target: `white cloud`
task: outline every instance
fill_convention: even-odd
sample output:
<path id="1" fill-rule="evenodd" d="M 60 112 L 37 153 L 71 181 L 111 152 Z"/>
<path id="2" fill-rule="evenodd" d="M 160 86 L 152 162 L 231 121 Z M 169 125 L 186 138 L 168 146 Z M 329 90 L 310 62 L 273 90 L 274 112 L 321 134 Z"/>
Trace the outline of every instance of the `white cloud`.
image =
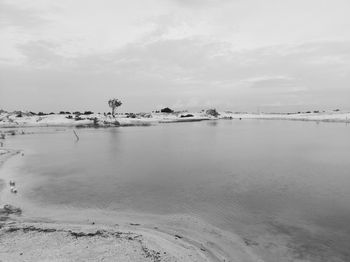
<path id="1" fill-rule="evenodd" d="M 349 75 L 350 63 L 350 30 L 345 30 L 350 24 L 347 12 L 350 2 L 341 0 L 280 1 L 266 0 L 228 1 L 224 0 L 188 1 L 174 0 L 162 1 L 150 0 L 146 1 L 76 0 L 49 1 L 1 0 L 4 14 L 0 21 L 0 64 L 2 72 L 0 76 L 0 103 L 6 107 L 16 109 L 18 101 L 30 108 L 53 107 L 57 108 L 76 103 L 82 108 L 87 100 L 91 108 L 96 107 L 110 96 L 119 95 L 130 101 L 123 104 L 131 110 L 152 110 L 158 104 L 191 107 L 210 105 L 229 107 L 244 106 L 254 108 L 259 105 L 307 105 L 311 103 L 325 106 L 339 104 L 350 107 Z M 35 97 L 38 90 L 42 96 L 52 97 L 52 103 L 44 104 Z M 78 98 L 84 94 L 84 101 Z M 66 97 L 68 89 L 70 96 Z"/>

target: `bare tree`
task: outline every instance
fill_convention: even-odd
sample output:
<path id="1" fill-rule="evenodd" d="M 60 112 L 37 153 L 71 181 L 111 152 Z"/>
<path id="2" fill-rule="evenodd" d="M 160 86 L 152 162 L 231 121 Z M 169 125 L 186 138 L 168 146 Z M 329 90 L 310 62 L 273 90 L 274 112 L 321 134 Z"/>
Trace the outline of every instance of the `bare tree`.
<path id="1" fill-rule="evenodd" d="M 114 118 L 115 115 L 115 109 L 120 106 L 122 105 L 122 103 L 119 99 L 113 98 L 114 99 L 110 99 L 108 102 L 109 107 L 113 108 L 112 109 L 112 114 Z"/>

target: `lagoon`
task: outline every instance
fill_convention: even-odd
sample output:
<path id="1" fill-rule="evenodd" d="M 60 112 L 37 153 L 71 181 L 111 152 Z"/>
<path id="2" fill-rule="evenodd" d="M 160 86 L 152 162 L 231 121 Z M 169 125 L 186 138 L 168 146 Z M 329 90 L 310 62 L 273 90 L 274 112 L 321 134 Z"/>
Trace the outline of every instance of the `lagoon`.
<path id="1" fill-rule="evenodd" d="M 67 210 L 76 208 L 165 215 L 184 214 L 199 218 L 222 229 L 240 235 L 250 247 L 270 261 L 292 261 L 282 259 L 288 256 L 294 261 L 350 261 L 350 126 L 343 123 L 321 123 L 269 120 L 221 120 L 187 123 L 172 123 L 144 127 L 88 128 L 76 129 L 80 139 L 76 141 L 72 129 L 46 130 L 42 128 L 32 134 L 9 137 L 6 141 L 6 147 L 23 149 L 24 156 L 19 156 L 5 166 L 6 172 L 22 185 L 16 201 L 43 208 L 48 207 Z"/>

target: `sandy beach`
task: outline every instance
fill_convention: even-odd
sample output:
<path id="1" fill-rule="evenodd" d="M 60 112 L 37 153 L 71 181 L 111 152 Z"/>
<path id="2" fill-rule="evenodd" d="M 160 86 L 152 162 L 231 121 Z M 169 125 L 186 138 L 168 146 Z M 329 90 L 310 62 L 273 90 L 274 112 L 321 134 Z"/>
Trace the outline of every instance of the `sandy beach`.
<path id="1" fill-rule="evenodd" d="M 26 215 L 26 208 L 16 207 L 1 202 L 0 217 L 0 253 L 1 261 L 170 261 L 260 261 L 245 242 L 237 236 L 222 231 L 198 219 L 183 215 L 166 217 L 156 216 L 145 216 L 141 214 L 126 214 L 102 215 L 89 210 L 81 211 L 72 211 L 68 216 L 64 213 L 59 216 L 49 218 L 42 214 L 32 217 Z M 0 156 L 0 169 L 6 160 L 20 152 L 19 150 L 6 149 L 2 148 Z M 1 180 L 1 193 L 9 190 L 8 181 Z M 93 216 L 93 220 L 85 218 Z"/>
<path id="2" fill-rule="evenodd" d="M 6 112 L 0 113 L 0 127 L 5 128 L 45 127 L 102 127 L 125 126 L 145 126 L 165 123 L 192 122 L 223 119 L 228 120 L 242 120 L 246 119 L 267 120 L 278 120 L 301 121 L 350 123 L 350 112 L 338 112 L 330 111 L 326 112 L 294 113 L 235 113 L 226 111 L 224 112 L 216 112 L 219 114 L 214 116 L 203 112 L 191 112 L 159 113 L 145 113 L 133 114 L 133 116 L 121 114 L 115 117 L 98 113 L 87 115 L 61 114 L 35 115 L 30 113 Z"/>

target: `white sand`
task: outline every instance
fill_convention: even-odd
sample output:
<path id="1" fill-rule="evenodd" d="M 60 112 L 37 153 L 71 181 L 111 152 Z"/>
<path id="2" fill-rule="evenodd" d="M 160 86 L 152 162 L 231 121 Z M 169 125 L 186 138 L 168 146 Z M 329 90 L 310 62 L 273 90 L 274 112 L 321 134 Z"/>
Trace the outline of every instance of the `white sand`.
<path id="1" fill-rule="evenodd" d="M 264 113 L 260 114 L 244 113 L 218 112 L 221 114 L 216 118 L 201 112 L 190 113 L 194 117 L 181 117 L 181 115 L 189 114 L 188 112 L 184 113 L 172 113 L 174 114 L 157 113 L 147 114 L 148 118 L 143 114 L 137 115 L 137 118 L 127 118 L 126 115 L 118 115 L 115 118 L 109 115 L 106 116 L 102 114 L 80 115 L 78 120 L 75 119 L 75 115 L 70 114 L 62 115 L 58 114 L 41 116 L 29 116 L 25 114 L 21 117 L 17 117 L 17 114 L 4 112 L 0 114 L 0 128 L 34 127 L 77 126 L 93 126 L 95 125 L 103 127 L 112 126 L 136 126 L 149 125 L 161 123 L 184 122 L 199 121 L 217 119 L 255 119 L 278 120 L 318 121 L 327 122 L 343 122 L 350 123 L 350 112 L 336 112 L 332 111 L 330 112 L 310 113 L 288 114 L 272 114 Z M 69 115 L 73 118 L 68 119 Z"/>
<path id="2" fill-rule="evenodd" d="M 311 113 L 289 114 L 268 114 L 264 113 L 260 114 L 242 113 L 243 114 L 231 113 L 223 113 L 222 116 L 231 117 L 234 119 L 255 119 L 278 120 L 284 120 L 305 121 L 328 122 L 343 122 L 350 123 L 350 112 L 322 112 L 320 113 Z"/>

